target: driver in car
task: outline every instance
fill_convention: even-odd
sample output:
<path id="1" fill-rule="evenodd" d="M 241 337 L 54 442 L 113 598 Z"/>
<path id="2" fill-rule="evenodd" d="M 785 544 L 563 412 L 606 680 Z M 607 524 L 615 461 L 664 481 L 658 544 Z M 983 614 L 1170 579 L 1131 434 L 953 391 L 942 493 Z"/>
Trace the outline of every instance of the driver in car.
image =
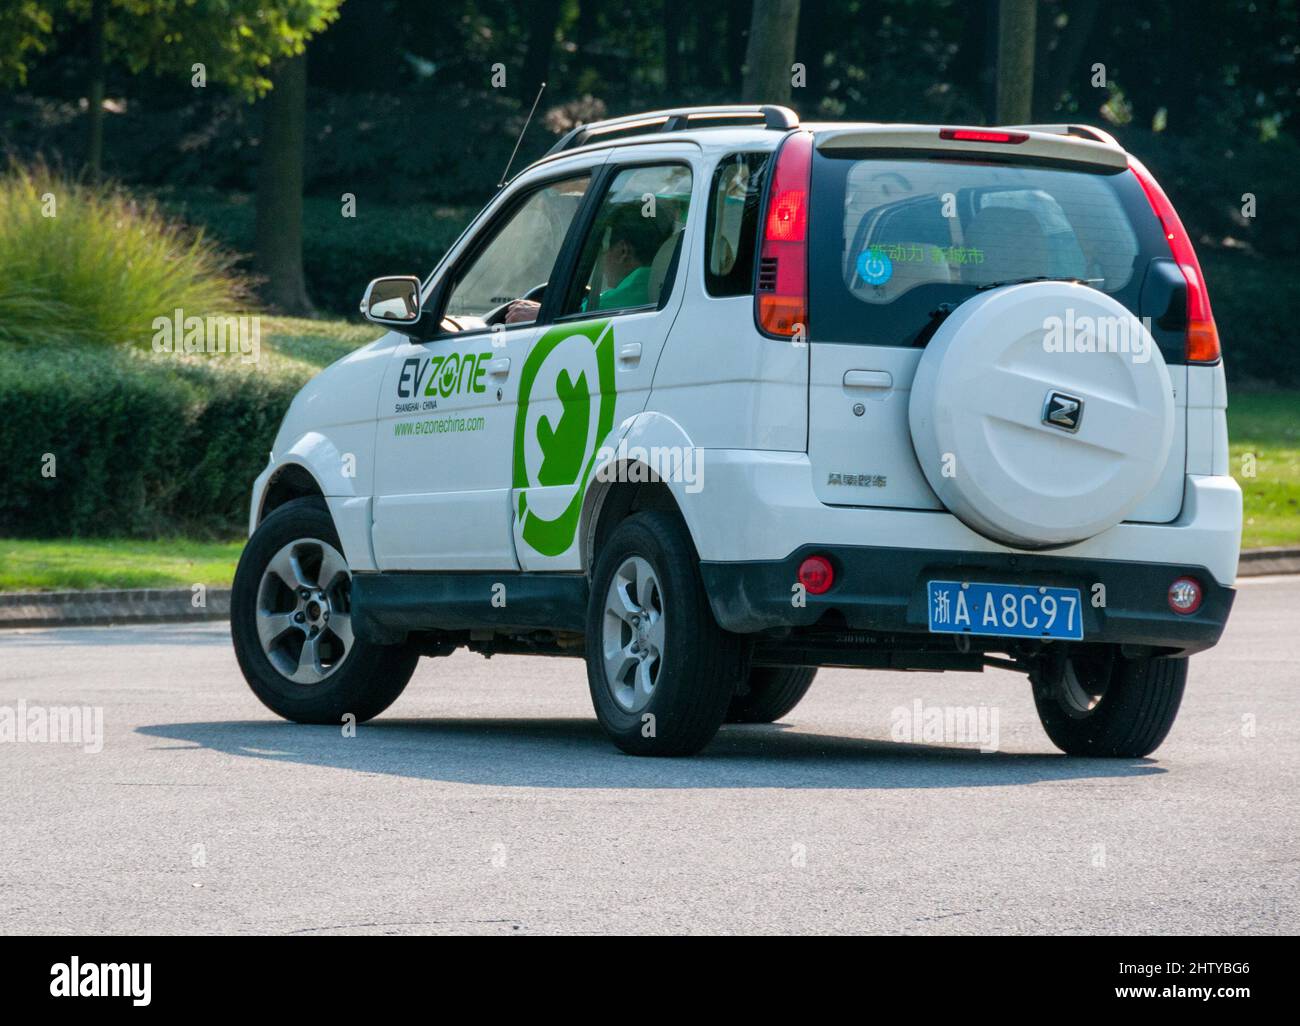
<path id="1" fill-rule="evenodd" d="M 656 218 L 643 216 L 639 204 L 632 203 L 617 209 L 606 222 L 609 240 L 601 258 L 602 281 L 617 283 L 601 290 L 594 309 L 621 309 L 647 305 L 651 302 L 649 287 L 651 264 L 665 238 Z M 504 317 L 505 323 L 525 323 L 536 319 L 540 304 L 535 300 L 519 299 L 511 304 Z M 581 309 L 588 309 L 588 298 L 581 303 Z"/>

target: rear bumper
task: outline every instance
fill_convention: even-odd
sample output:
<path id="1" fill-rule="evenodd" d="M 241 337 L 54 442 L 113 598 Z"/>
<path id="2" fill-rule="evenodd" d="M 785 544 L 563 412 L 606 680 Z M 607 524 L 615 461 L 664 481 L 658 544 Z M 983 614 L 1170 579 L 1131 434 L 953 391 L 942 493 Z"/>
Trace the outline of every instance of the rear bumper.
<path id="1" fill-rule="evenodd" d="M 1021 552 L 980 536 L 947 511 L 831 506 L 817 499 L 808 454 L 741 450 L 705 450 L 703 486 L 698 493 L 674 491 L 703 562 L 781 561 L 806 542 L 826 547 L 874 546 L 894 550 L 936 550 L 958 559 L 971 555 L 1017 555 Z M 1218 584 L 1230 587 L 1235 580 L 1242 528 L 1242 495 L 1235 481 L 1229 476 L 1187 475 L 1180 515 L 1170 523 L 1124 522 L 1080 543 L 1054 550 L 1053 555 L 1072 559 L 1130 563 L 1151 562 L 1204 567 Z"/>
<path id="2" fill-rule="evenodd" d="M 1214 645 L 1224 630 L 1236 591 L 1217 582 L 1205 566 L 1071 558 L 1055 554 L 1020 554 L 851 546 L 804 545 L 782 560 L 737 562 L 701 562 L 701 571 L 714 614 L 722 628 L 739 633 L 814 626 L 820 621 L 857 630 L 939 638 L 928 631 L 927 581 L 939 579 L 1076 587 L 1082 596 L 1084 641 L 1149 647 L 1170 655 L 1188 655 Z M 835 570 L 835 582 L 827 594 L 802 596 L 803 606 L 794 603 L 798 566 L 813 553 L 828 556 Z M 1181 575 L 1194 576 L 1203 586 L 1203 602 L 1193 615 L 1177 615 L 1167 605 L 1169 583 Z M 1009 639 L 989 639 L 989 648 L 1003 651 Z"/>

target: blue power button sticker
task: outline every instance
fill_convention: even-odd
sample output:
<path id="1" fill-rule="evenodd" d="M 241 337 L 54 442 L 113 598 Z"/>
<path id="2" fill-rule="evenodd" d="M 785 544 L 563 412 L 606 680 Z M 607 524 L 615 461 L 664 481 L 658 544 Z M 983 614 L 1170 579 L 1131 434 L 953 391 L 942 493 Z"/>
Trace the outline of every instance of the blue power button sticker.
<path id="1" fill-rule="evenodd" d="M 892 262 L 890 258 L 883 250 L 875 249 L 867 249 L 860 254 L 857 260 L 856 267 L 858 275 L 868 284 L 876 286 L 885 284 L 892 277 Z"/>

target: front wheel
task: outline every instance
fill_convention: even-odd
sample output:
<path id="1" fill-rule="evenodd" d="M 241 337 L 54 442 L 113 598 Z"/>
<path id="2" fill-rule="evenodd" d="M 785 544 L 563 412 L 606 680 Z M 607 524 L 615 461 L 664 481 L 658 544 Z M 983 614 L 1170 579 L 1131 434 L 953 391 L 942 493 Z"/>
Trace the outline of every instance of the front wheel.
<path id="1" fill-rule="evenodd" d="M 1040 664 L 1031 675 L 1035 702 L 1042 726 L 1055 745 L 1067 754 L 1081 756 L 1139 758 L 1150 754 L 1164 741 L 1177 715 L 1189 671 L 1187 658 L 1156 658 L 1126 659 L 1113 649 L 1057 656 Z"/>
<path id="2" fill-rule="evenodd" d="M 723 631 L 714 620 L 698 569 L 698 558 L 681 518 L 662 511 L 644 511 L 620 523 L 599 554 L 591 585 L 586 637 L 587 670 L 593 705 L 601 726 L 618 747 L 631 754 L 673 756 L 695 754 L 711 740 L 722 723 L 741 676 L 744 659 L 741 638 Z"/>
<path id="3" fill-rule="evenodd" d="M 418 652 L 406 646 L 380 646 L 355 637 L 352 628 L 351 575 L 328 509 L 315 499 L 289 501 L 266 517 L 252 536 L 238 563 L 231 594 L 231 629 L 237 660 L 252 691 L 267 707 L 284 718 L 303 723 L 337 724 L 349 713 L 360 723 L 382 712 L 400 695 L 418 663 Z"/>

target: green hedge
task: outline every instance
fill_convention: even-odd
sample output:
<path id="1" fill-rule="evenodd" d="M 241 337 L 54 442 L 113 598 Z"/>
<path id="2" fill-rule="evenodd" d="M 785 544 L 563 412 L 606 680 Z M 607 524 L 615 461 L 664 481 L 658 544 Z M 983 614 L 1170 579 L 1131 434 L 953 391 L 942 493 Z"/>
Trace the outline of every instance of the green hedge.
<path id="1" fill-rule="evenodd" d="M 263 467 L 278 425 L 299 382 L 222 371 L 202 365 L 153 366 L 128 353 L 72 347 L 35 353 L 0 352 L 0 451 L 5 457 L 4 487 L 0 494 L 0 535 L 149 537 L 182 533 L 229 537 L 245 530 L 250 484 Z M 42 476 L 46 453 L 55 456 L 54 477 Z"/>
<path id="2" fill-rule="evenodd" d="M 453 243 L 476 210 L 421 203 L 380 205 L 362 196 L 357 199 L 355 217 L 342 217 L 342 201 L 310 197 L 304 201 L 304 267 L 310 298 L 321 311 L 355 316 L 364 288 L 372 278 L 388 274 L 427 274 Z M 252 197 L 245 194 L 223 195 L 211 192 L 163 194 L 165 206 L 204 228 L 227 247 L 245 256 L 240 269 L 251 271 L 247 256 L 254 247 L 255 209 Z"/>
<path id="3" fill-rule="evenodd" d="M 1202 247 L 1200 256 L 1222 345 L 1228 379 L 1235 385 L 1246 384 L 1280 388 L 1300 386 L 1300 347 L 1295 340 L 1296 325 L 1300 323 L 1300 259 L 1274 260 L 1223 251 L 1206 252 Z"/>

